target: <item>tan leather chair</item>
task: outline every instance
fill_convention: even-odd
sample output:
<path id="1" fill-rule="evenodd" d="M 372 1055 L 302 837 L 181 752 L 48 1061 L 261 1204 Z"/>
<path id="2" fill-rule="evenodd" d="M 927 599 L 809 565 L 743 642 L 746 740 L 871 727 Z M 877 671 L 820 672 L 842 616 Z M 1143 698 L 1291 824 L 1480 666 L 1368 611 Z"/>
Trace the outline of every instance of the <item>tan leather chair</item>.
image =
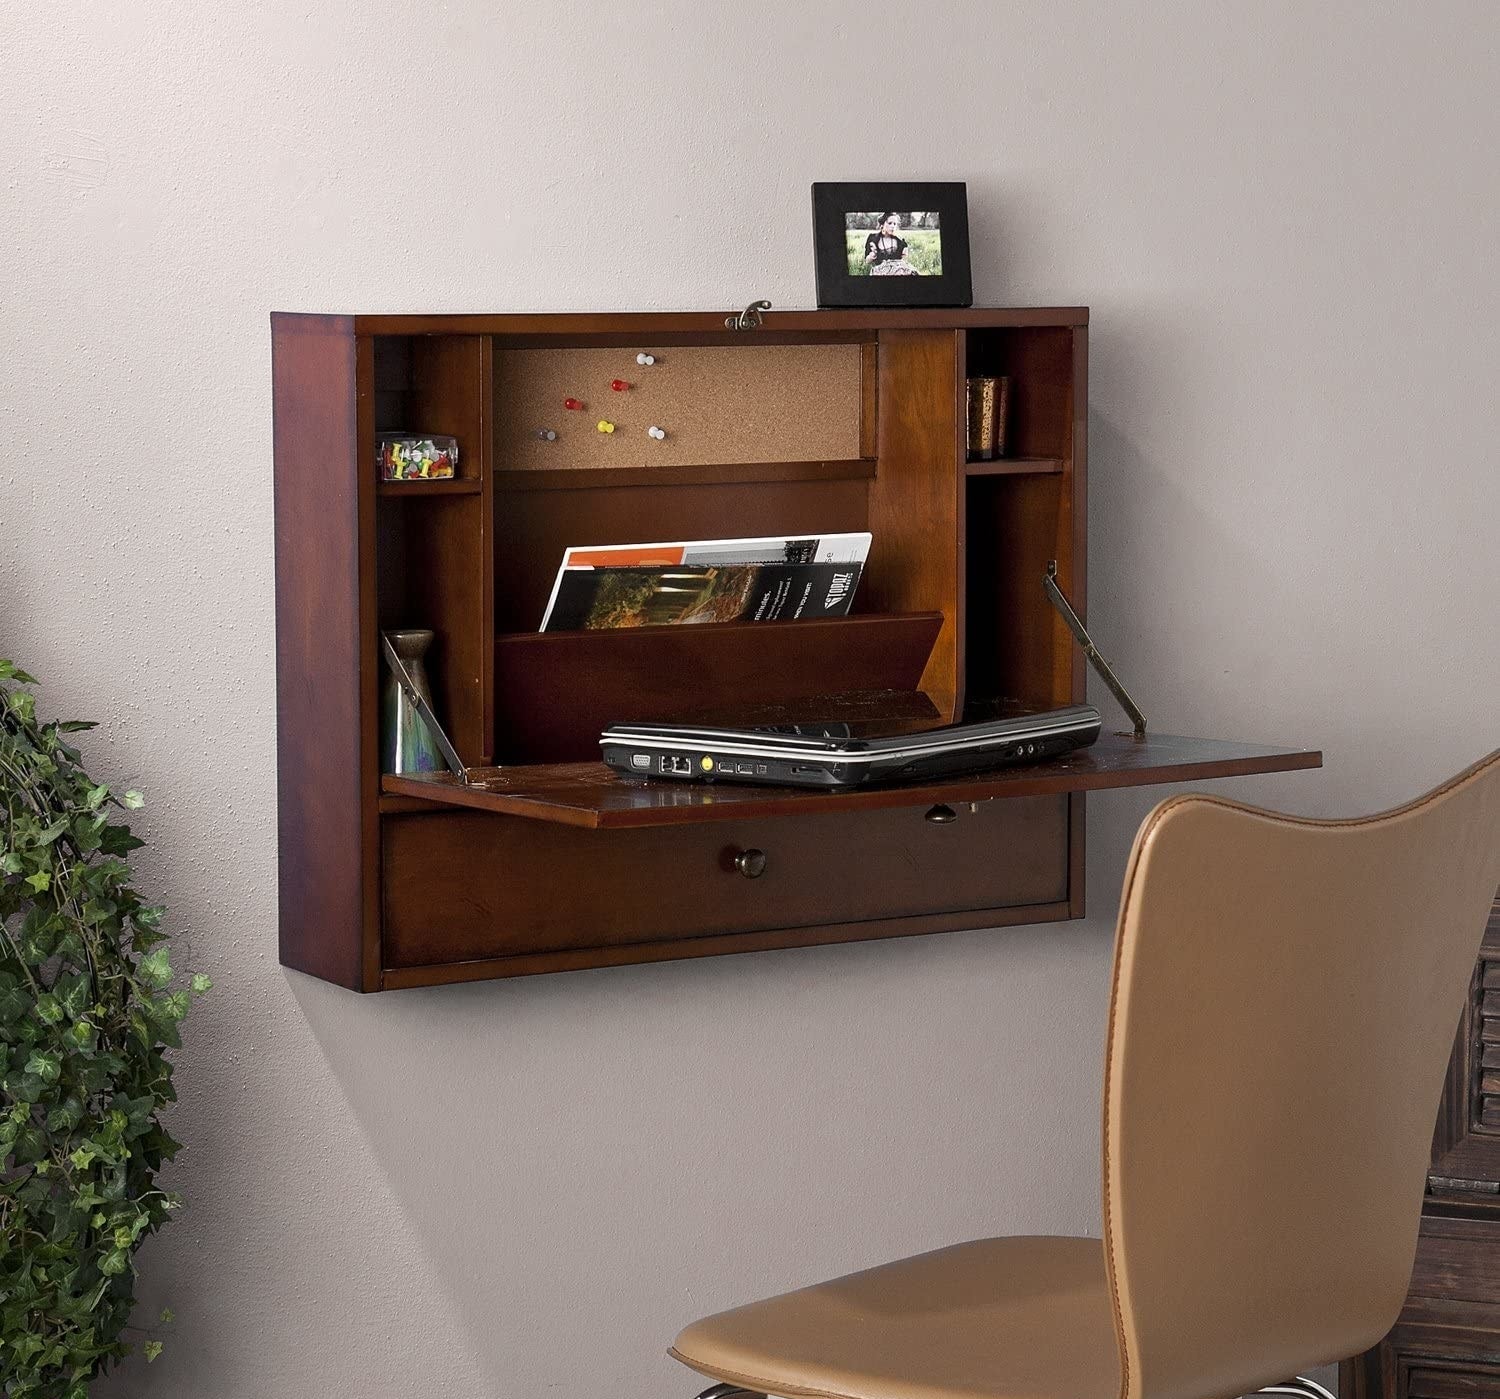
<path id="1" fill-rule="evenodd" d="M 1255 1391 L 1327 1394 L 1305 1381 L 1275 1382 L 1373 1346 L 1395 1321 L 1409 1283 L 1435 1116 L 1448 1057 L 1500 871 L 1500 750 L 1424 798 L 1380 816 L 1336 822 L 1291 818 L 1205 795 L 1163 801 L 1143 822 L 1127 869 L 1119 918 L 1105 1076 L 1102 1240 L 1055 1237 L 999 1238 L 963 1243 L 724 1312 L 687 1326 L 670 1353 L 717 1384 L 705 1394 L 865 1399 L 1223 1399 Z"/>

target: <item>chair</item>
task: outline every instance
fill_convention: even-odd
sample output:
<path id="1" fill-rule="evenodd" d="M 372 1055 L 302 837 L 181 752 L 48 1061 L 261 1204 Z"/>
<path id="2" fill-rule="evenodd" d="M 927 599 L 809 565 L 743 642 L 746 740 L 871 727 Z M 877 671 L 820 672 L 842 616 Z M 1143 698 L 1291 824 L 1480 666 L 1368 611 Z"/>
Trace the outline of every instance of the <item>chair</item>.
<path id="1" fill-rule="evenodd" d="M 963 1243 L 710 1316 L 685 1328 L 670 1353 L 716 1383 L 705 1396 L 768 1395 L 818 1399 L 1223 1399 L 1253 1392 L 1327 1394 L 1312 1382 L 1285 1378 L 1369 1348 L 1394 1324 L 1410 1280 L 1434 1121 L 1447 1062 L 1500 870 L 1500 750 L 1423 798 L 1377 817 L 1334 821 L 1298 819 L 1199 794 L 1161 802 L 1141 825 L 1127 869 L 1119 918 L 1105 1070 L 1102 1240 L 1026 1236 Z"/>

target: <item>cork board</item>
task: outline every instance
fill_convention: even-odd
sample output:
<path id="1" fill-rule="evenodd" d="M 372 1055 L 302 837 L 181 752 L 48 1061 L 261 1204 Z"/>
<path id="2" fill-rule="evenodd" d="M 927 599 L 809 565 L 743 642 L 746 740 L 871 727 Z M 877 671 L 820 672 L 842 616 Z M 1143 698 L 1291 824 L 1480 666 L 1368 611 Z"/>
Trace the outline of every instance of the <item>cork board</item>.
<path id="1" fill-rule="evenodd" d="M 861 347 L 857 344 L 543 349 L 495 350 L 495 467 L 501 470 L 555 470 L 805 461 L 845 461 L 860 457 Z M 652 366 L 636 364 L 639 351 L 656 356 Z M 585 404 L 581 412 L 563 407 L 569 396 Z M 555 431 L 556 441 L 538 440 L 538 429 Z M 613 434 L 597 430 L 601 418 L 615 424 Z M 664 440 L 647 436 L 652 425 L 665 429 Z M 614 378 L 630 383 L 628 391 L 611 390 Z"/>

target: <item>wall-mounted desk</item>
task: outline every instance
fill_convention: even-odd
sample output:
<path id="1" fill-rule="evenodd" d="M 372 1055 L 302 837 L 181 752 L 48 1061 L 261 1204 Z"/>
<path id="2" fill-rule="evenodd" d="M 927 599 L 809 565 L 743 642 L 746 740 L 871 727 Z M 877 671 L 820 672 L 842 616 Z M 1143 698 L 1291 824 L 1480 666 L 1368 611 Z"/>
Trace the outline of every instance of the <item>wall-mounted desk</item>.
<path id="1" fill-rule="evenodd" d="M 821 693 L 925 694 L 947 715 L 972 702 L 1033 711 L 1083 700 L 1085 662 L 1039 584 L 1049 559 L 1080 610 L 1086 597 L 1086 313 L 1084 309 L 770 312 L 756 331 L 728 330 L 724 314 L 273 316 L 277 570 L 281 957 L 284 964 L 362 991 L 598 965 L 1079 917 L 1083 912 L 1083 802 L 1089 790 L 1318 766 L 1314 752 L 1187 738 L 1113 739 L 1059 762 L 910 788 L 840 794 L 656 784 L 611 778 L 597 761 L 602 723 L 793 703 Z M 812 622 L 539 634 L 535 630 L 565 546 L 866 529 L 875 539 L 853 617 Z M 430 663 L 439 711 L 477 784 L 380 774 L 381 628 L 426 625 L 439 634 Z M 391 484 L 375 479 L 375 434 L 391 428 L 454 435 L 461 445 L 457 479 Z M 966 460 L 966 377 L 1011 377 L 1007 456 L 995 462 Z"/>

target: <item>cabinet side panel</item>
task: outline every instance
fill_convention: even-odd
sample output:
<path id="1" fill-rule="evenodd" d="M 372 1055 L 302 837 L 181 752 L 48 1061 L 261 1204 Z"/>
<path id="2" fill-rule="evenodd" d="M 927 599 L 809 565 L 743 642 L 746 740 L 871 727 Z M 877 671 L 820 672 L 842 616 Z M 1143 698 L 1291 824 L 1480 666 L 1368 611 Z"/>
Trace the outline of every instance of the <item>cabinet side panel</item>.
<path id="1" fill-rule="evenodd" d="M 366 868 L 365 807 L 374 795 L 362 792 L 360 541 L 355 340 L 350 322 L 340 317 L 274 317 L 272 323 L 274 485 L 278 747 L 279 943 L 282 964 L 354 989 L 366 989 L 364 976 L 365 886 L 375 871 Z"/>
<path id="2" fill-rule="evenodd" d="M 955 713 L 962 701 L 961 532 L 958 405 L 962 386 L 959 335 L 951 329 L 928 331 L 882 331 L 878 342 L 877 473 L 869 494 L 869 527 L 873 535 L 864 606 L 873 611 L 941 611 L 945 620 L 921 684 L 942 712 Z"/>

